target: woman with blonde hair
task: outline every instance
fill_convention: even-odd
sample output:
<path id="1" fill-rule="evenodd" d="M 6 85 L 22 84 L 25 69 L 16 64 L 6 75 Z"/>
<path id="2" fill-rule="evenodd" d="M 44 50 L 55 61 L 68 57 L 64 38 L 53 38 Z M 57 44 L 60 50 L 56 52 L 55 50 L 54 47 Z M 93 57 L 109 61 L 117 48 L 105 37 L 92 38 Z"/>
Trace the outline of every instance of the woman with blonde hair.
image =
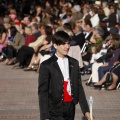
<path id="1" fill-rule="evenodd" d="M 35 36 L 32 34 L 32 30 L 31 27 L 27 27 L 29 26 L 25 27 L 25 32 L 26 36 L 25 41 L 25 46 L 29 46 L 28 45 L 36 40 Z"/>
<path id="2" fill-rule="evenodd" d="M 22 68 L 28 66 L 34 53 L 37 53 L 43 44 L 43 40 L 44 40 L 46 36 L 52 35 L 52 28 L 49 26 L 44 25 L 42 26 L 41 27 L 41 34 L 43 34 L 39 37 L 38 38 L 35 42 L 30 43 L 29 46 L 24 46 L 23 54 L 20 58 L 19 56 L 20 60 L 21 58 L 19 66 Z"/>

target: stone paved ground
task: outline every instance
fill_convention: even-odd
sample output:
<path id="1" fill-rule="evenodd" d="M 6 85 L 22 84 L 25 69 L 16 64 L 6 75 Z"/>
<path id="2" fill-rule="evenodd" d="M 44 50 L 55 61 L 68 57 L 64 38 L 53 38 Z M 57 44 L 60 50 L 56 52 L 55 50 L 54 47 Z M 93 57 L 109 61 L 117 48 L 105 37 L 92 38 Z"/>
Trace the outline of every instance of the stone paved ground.
<path id="1" fill-rule="evenodd" d="M 38 100 L 37 92 L 38 82 L 38 73 L 32 72 L 25 72 L 21 69 L 12 69 L 13 66 L 6 66 L 3 61 L 0 64 L 0 120 L 39 120 Z M 82 76 L 83 84 L 87 98 L 88 100 L 91 95 L 92 95 L 94 99 L 93 112 L 95 119 L 96 120 L 120 120 L 120 90 L 111 91 L 99 90 L 95 90 L 92 88 L 85 86 L 85 82 L 89 76 Z M 77 105 L 76 108 L 76 115 L 75 120 L 83 120 L 83 116 L 80 109 L 79 105 Z"/>

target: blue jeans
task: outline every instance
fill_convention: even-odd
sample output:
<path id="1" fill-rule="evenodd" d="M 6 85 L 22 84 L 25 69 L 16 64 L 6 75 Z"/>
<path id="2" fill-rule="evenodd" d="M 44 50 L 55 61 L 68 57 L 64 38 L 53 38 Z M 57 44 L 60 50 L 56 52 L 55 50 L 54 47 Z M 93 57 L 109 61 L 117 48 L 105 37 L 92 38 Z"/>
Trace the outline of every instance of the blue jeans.
<path id="1" fill-rule="evenodd" d="M 82 72 L 85 73 L 85 71 L 86 71 L 90 68 L 92 68 L 93 63 L 88 64 L 90 65 L 85 66 L 85 67 Z"/>
<path id="2" fill-rule="evenodd" d="M 98 74 L 99 80 L 101 80 L 105 73 L 109 71 L 109 69 L 113 66 L 111 65 L 107 65 L 109 66 L 102 67 L 102 66 L 98 68 Z"/>

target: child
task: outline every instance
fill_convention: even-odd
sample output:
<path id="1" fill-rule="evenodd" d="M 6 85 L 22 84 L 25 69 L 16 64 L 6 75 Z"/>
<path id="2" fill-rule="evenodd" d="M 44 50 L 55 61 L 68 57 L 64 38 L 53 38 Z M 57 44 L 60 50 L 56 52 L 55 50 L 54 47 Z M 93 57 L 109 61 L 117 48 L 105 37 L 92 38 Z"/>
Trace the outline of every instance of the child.
<path id="1" fill-rule="evenodd" d="M 106 54 L 106 52 L 103 48 L 102 50 L 101 47 L 97 46 L 92 46 L 91 48 L 92 56 L 89 64 L 85 66 L 85 67 L 81 73 L 83 75 L 86 73 L 91 73 L 91 72 L 87 70 L 90 68 L 91 68 L 93 63 L 97 61 L 96 60 L 102 56 L 102 55 Z"/>

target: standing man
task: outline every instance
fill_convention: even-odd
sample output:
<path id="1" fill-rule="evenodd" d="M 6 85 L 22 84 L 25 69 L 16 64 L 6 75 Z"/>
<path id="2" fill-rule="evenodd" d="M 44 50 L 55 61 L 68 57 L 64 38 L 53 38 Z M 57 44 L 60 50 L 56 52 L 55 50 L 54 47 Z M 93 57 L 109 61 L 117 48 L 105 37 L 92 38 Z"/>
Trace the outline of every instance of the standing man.
<path id="1" fill-rule="evenodd" d="M 47 120 L 45 119 L 52 120 L 74 120 L 75 112 L 75 105 L 79 102 L 80 105 L 83 113 L 87 118 L 89 120 L 90 120 L 89 108 L 87 102 L 84 91 L 82 86 L 80 73 L 79 69 L 79 65 L 77 60 L 67 56 L 70 46 L 70 38 L 68 34 L 63 31 L 57 31 L 53 36 L 52 41 L 56 51 L 55 55 L 54 55 L 49 59 L 41 63 L 39 74 L 39 83 L 38 92 L 39 98 L 40 116 L 40 120 Z"/>

